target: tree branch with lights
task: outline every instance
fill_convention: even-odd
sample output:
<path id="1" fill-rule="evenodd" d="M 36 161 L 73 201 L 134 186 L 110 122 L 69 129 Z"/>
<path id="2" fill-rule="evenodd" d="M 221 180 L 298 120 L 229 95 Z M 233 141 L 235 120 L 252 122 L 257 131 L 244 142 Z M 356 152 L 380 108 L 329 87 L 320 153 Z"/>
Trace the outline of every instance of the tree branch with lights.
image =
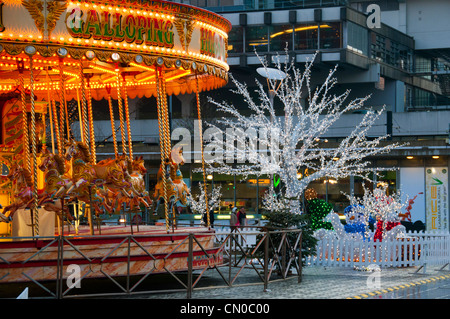
<path id="1" fill-rule="evenodd" d="M 250 175 L 278 174 L 284 186 L 282 197 L 290 202 L 291 210 L 300 212 L 299 199 L 310 183 L 324 177 L 340 179 L 350 175 L 366 177 L 367 172 L 375 170 L 370 165 L 369 157 L 389 152 L 400 145 L 396 143 L 381 145 L 388 135 L 368 139 L 368 132 L 380 117 L 384 109 L 377 111 L 370 109 L 363 115 L 361 120 L 347 136 L 343 138 L 335 148 L 320 148 L 320 142 L 343 114 L 354 112 L 361 109 L 370 97 L 358 98 L 348 101 L 350 90 L 337 95 L 332 92 L 337 82 L 335 75 L 337 66 L 330 70 L 322 84 L 313 89 L 311 82 L 314 58 L 305 63 L 303 71 L 296 67 L 294 61 L 290 61 L 286 53 L 285 63 L 276 63 L 276 68 L 269 68 L 264 58 L 259 57 L 266 74 L 269 92 L 267 92 L 262 83 L 256 80 L 256 99 L 251 93 L 247 85 L 240 82 L 230 75 L 232 81 L 236 88 L 232 92 L 240 95 L 252 114 L 248 116 L 243 114 L 233 105 L 226 102 L 219 102 L 209 99 L 214 106 L 226 115 L 214 123 L 209 123 L 210 142 L 205 149 L 209 172 L 239 175 L 246 178 Z M 270 203 L 271 198 L 280 201 L 274 196 L 266 196 L 265 201 L 267 206 L 280 205 L 279 201 Z M 281 116 L 276 116 L 275 101 L 282 107 L 283 112 Z M 298 172 L 308 168 L 309 175 L 298 178 Z M 213 156 L 207 156 L 212 153 L 225 155 L 224 160 Z"/>

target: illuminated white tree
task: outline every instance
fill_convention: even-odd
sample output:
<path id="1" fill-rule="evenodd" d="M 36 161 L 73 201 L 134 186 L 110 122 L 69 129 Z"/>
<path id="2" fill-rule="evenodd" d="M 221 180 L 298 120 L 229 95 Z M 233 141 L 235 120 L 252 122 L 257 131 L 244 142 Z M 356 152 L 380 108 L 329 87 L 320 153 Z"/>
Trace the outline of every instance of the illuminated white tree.
<path id="1" fill-rule="evenodd" d="M 189 201 L 189 205 L 192 211 L 197 214 L 201 214 L 203 216 L 206 212 L 206 207 L 208 206 L 209 210 L 213 210 L 219 207 L 220 202 L 221 198 L 221 186 L 213 187 L 212 191 L 207 194 L 205 193 L 205 189 L 202 183 L 199 183 L 199 187 L 200 193 L 197 195 L 190 195 Z M 206 205 L 206 201 L 207 199 L 208 205 Z"/>
<path id="2" fill-rule="evenodd" d="M 251 175 L 278 174 L 284 185 L 282 197 L 291 201 L 291 210 L 299 212 L 299 199 L 304 191 L 312 181 L 325 177 L 330 177 L 338 179 L 352 175 L 365 177 L 367 172 L 374 170 L 366 158 L 390 151 L 399 144 L 382 144 L 388 135 L 367 139 L 368 131 L 379 118 L 383 111 L 368 110 L 354 128 L 335 148 L 324 148 L 319 146 L 319 142 L 342 115 L 361 109 L 370 96 L 355 99 L 347 102 L 350 90 L 338 95 L 330 93 L 338 81 L 334 76 L 337 66 L 330 71 L 323 84 L 313 90 L 311 82 L 313 59 L 306 63 L 303 71 L 296 67 L 293 61 L 289 62 L 287 53 L 285 63 L 277 63 L 275 72 L 286 75 L 282 81 L 268 79 L 269 93 L 257 79 L 257 98 L 253 97 L 245 83 L 241 83 L 229 75 L 236 88 L 233 92 L 239 94 L 252 113 L 248 116 L 244 115 L 231 103 L 209 100 L 218 110 L 225 113 L 225 117 L 214 123 L 208 123 L 210 142 L 205 149 L 208 170 L 224 174 L 236 174 L 245 178 Z M 283 115 L 277 117 L 274 105 L 274 99 L 283 107 Z M 308 168 L 309 174 L 300 178 L 298 174 L 301 170 Z M 260 58 L 262 64 L 265 70 L 270 71 L 265 60 Z M 225 155 L 225 160 L 217 156 L 211 156 L 212 153 Z M 270 205 L 270 195 L 265 202 Z"/>

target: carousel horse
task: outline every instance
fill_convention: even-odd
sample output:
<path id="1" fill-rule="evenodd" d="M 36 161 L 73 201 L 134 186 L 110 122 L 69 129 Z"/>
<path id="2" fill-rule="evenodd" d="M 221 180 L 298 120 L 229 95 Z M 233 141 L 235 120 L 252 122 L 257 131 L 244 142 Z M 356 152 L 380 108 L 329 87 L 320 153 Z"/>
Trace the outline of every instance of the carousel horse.
<path id="1" fill-rule="evenodd" d="M 68 195 L 73 191 L 74 187 L 78 187 L 87 181 L 82 180 L 78 180 L 78 184 L 74 184 L 70 177 L 65 175 L 65 171 L 64 160 L 60 155 L 51 153 L 46 147 L 42 152 L 41 157 L 41 164 L 38 166 L 40 170 L 44 172 L 45 187 L 44 189 L 48 197 L 53 200 Z"/>
<path id="2" fill-rule="evenodd" d="M 137 157 L 132 161 L 131 166 L 131 174 L 130 176 L 133 187 L 138 193 L 137 200 L 148 208 L 149 208 L 152 203 L 152 201 L 147 190 L 146 191 L 145 185 L 144 176 L 147 171 L 145 167 L 143 157 Z"/>
<path id="3" fill-rule="evenodd" d="M 118 160 L 105 160 L 93 165 L 90 159 L 89 148 L 83 143 L 73 141 L 67 144 L 66 155 L 66 160 L 74 159 L 72 166 L 73 166 L 73 175 L 87 179 L 90 182 L 97 183 L 110 188 L 115 188 L 122 191 L 125 195 L 130 196 L 125 190 L 130 188 L 130 184 L 125 178 L 123 169 Z"/>
<path id="4" fill-rule="evenodd" d="M 110 215 L 113 211 L 107 200 L 106 193 L 108 190 L 104 188 L 118 179 L 121 183 L 117 183 L 124 186 L 124 180 L 120 180 L 120 176 L 123 175 L 122 169 L 115 164 L 107 165 L 104 163 L 100 165 L 93 165 L 90 160 L 89 150 L 85 144 L 80 142 L 72 141 L 66 144 L 65 160 L 69 161 L 73 159 L 72 166 L 72 182 L 75 184 L 72 186 L 79 185 L 76 189 L 75 195 L 80 201 L 91 203 L 93 207 L 98 214 L 103 214 L 105 209 Z M 71 188 L 68 192 L 72 192 Z"/>
<path id="5" fill-rule="evenodd" d="M 121 194 L 114 194 L 115 203 L 113 206 L 117 209 L 121 207 L 125 203 L 132 210 L 137 209 L 141 203 L 146 207 L 149 208 L 152 202 L 152 201 L 145 187 L 145 183 L 143 177 L 147 170 L 144 165 L 144 161 L 142 157 L 138 158 L 136 157 L 134 160 L 130 161 L 127 156 L 123 155 L 116 160 L 118 164 L 122 167 L 124 173 L 124 177 L 126 181 L 130 184 L 129 190 L 130 196 L 125 196 Z M 110 162 L 114 160 L 105 160 L 105 163 L 109 161 Z"/>
<path id="6" fill-rule="evenodd" d="M 15 201 L 9 205 L 5 207 L 0 218 L 2 220 L 8 221 L 12 220 L 14 213 L 19 209 L 30 208 L 34 206 L 34 200 L 32 188 L 33 184 L 31 175 L 28 170 L 14 163 L 9 170 L 8 178 L 13 184 L 13 190 Z M 38 190 L 38 202 L 43 206 L 45 210 L 52 211 L 58 214 L 61 213 L 61 205 L 48 199 L 44 191 L 42 190 Z"/>
<path id="7" fill-rule="evenodd" d="M 189 189 L 183 180 L 183 177 L 179 166 L 184 164 L 184 160 L 181 147 L 177 147 L 172 150 L 170 158 L 165 160 L 165 164 L 166 172 L 163 172 L 162 164 L 157 174 L 157 183 L 155 187 L 154 197 L 156 205 L 154 212 L 155 214 L 159 207 L 160 203 L 164 201 L 164 196 L 163 173 L 166 176 L 168 197 L 171 211 L 174 206 L 180 208 L 185 207 L 189 204 L 189 200 L 188 200 L 190 193 Z"/>

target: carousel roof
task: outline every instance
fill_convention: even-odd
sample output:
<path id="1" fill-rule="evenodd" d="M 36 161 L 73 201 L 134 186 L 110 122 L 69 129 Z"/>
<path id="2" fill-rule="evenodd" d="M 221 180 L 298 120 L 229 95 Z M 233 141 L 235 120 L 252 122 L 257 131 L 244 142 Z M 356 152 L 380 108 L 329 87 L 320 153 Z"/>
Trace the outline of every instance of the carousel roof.
<path id="1" fill-rule="evenodd" d="M 49 91 L 56 92 L 64 86 L 67 99 L 77 98 L 78 89 L 85 83 L 90 87 L 92 98 L 99 100 L 111 94 L 113 98 L 117 98 L 115 87 L 122 83 L 126 87 L 128 98 L 157 96 L 156 79 L 158 75 L 166 80 L 166 94 L 173 95 L 211 90 L 225 85 L 228 79 L 227 48 L 231 25 L 225 18 L 203 9 L 173 2 L 142 0 L 87 1 L 83 0 L 60 1 L 56 0 L 4 0 L 1 7 L 0 36 L 0 94 L 14 91 L 19 85 L 19 77 L 23 78 L 28 89 L 33 84 L 34 94 L 39 99 L 47 99 Z"/>

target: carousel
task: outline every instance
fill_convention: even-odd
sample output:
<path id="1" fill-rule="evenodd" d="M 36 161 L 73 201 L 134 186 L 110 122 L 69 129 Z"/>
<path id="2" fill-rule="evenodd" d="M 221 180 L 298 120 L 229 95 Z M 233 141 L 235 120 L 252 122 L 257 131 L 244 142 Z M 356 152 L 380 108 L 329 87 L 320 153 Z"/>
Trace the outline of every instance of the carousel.
<path id="1" fill-rule="evenodd" d="M 60 251 L 54 237 L 64 235 L 64 267 L 75 264 L 86 267 L 85 277 L 94 277 L 107 268 L 110 276 L 121 276 L 127 271 L 124 260 L 132 261 L 132 272 L 139 273 L 186 270 L 187 247 L 184 239 L 191 233 L 199 234 L 196 254 L 212 256 L 208 263 L 221 263 L 223 258 L 214 245 L 214 230 L 210 227 L 209 214 L 206 227 L 177 227 L 175 205 L 177 201 L 185 202 L 189 190 L 180 176 L 180 150 L 171 150 L 167 95 L 195 94 L 200 121 L 200 93 L 224 86 L 227 82 L 227 36 L 232 24 L 220 16 L 200 8 L 171 2 L 144 0 L 67 0 L 3 0 L 0 6 L 0 89 L 1 131 L 0 158 L 2 169 L 0 192 L 0 282 L 54 280 Z M 154 196 L 147 193 L 143 177 L 146 170 L 142 158 L 134 157 L 128 99 L 155 96 L 158 115 L 161 162 Z M 114 214 L 121 210 L 134 214 L 157 203 L 164 205 L 165 225 L 109 226 L 94 227 L 93 217 L 99 214 Z M 108 100 L 115 157 L 97 161 L 92 100 Z M 139 236 L 139 242 L 131 254 L 117 244 L 128 234 Z M 79 224 L 80 214 L 84 214 L 88 223 Z M 114 118 L 114 109 L 116 105 L 120 118 Z M 74 139 L 76 129 L 82 138 Z M 204 159 L 202 150 L 202 166 L 204 172 Z"/>

